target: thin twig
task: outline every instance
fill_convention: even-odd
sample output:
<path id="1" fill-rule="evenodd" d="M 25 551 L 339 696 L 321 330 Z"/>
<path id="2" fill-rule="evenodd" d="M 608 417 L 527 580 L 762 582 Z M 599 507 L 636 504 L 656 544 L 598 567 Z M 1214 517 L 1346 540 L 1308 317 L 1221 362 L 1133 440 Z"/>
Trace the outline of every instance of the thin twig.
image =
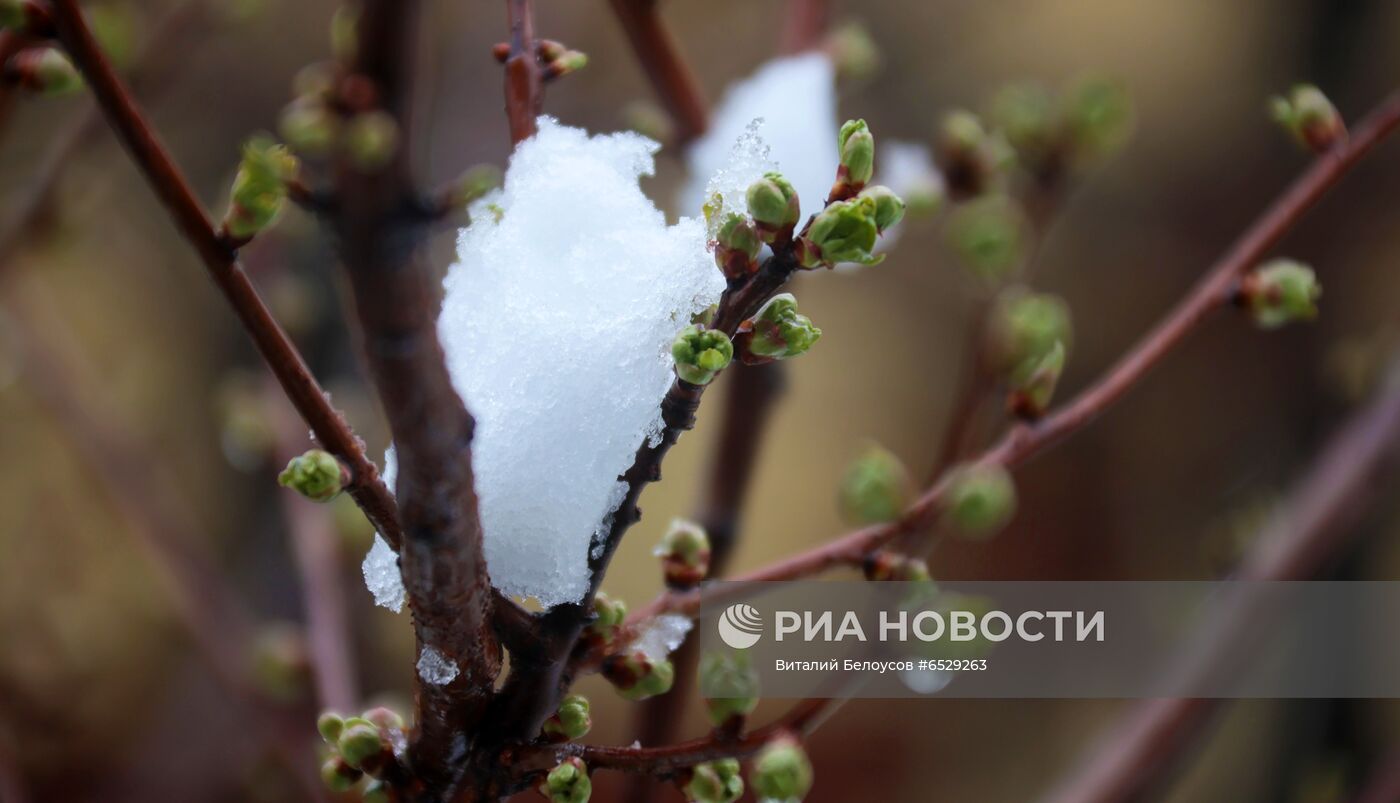
<path id="1" fill-rule="evenodd" d="M 830 0 L 788 0 L 782 30 L 781 51 L 786 54 L 795 54 L 819 48 L 830 24 Z"/>
<path id="2" fill-rule="evenodd" d="M 657 95 L 675 123 L 677 144 L 684 145 L 703 134 L 708 127 L 708 104 L 695 76 L 681 55 L 674 38 L 660 16 L 656 0 L 610 0 L 611 6 Z"/>
<path id="3" fill-rule="evenodd" d="M 540 64 L 536 51 L 531 0 L 506 0 L 511 35 L 509 55 L 504 65 L 506 112 L 513 146 L 534 135 L 536 129 L 536 120 L 542 109 L 542 85 Z"/>

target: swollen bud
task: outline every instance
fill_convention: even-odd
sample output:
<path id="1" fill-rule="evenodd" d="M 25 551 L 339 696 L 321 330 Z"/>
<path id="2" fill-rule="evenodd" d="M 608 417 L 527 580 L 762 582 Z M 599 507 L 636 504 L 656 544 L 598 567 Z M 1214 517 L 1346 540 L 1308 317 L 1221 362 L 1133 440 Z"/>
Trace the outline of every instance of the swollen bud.
<path id="1" fill-rule="evenodd" d="M 1072 342 L 1071 310 L 1063 299 L 1051 294 L 1032 292 L 1020 286 L 1007 289 L 999 295 L 993 305 L 988 319 L 987 350 L 995 369 L 1003 376 L 1014 383 L 1019 373 L 1024 378 L 1059 343 L 1068 348 Z"/>
<path id="2" fill-rule="evenodd" d="M 83 87 L 82 77 L 66 54 L 54 48 L 44 47 L 23 50 L 11 60 L 11 67 L 19 84 L 27 89 L 52 98 L 74 93 Z"/>
<path id="3" fill-rule="evenodd" d="M 338 793 L 348 791 L 360 780 L 363 775 L 361 771 L 351 766 L 343 759 L 337 756 L 332 756 L 325 761 L 321 768 L 321 777 L 323 782 L 329 790 Z"/>
<path id="4" fill-rule="evenodd" d="M 830 33 L 825 40 L 825 49 L 835 66 L 839 79 L 860 82 L 871 78 L 880 67 L 881 55 L 878 46 L 866 28 L 859 23 L 851 22 L 843 25 Z"/>
<path id="5" fill-rule="evenodd" d="M 804 268 L 833 267 L 838 263 L 877 264 L 884 258 L 872 254 L 879 232 L 875 220 L 876 202 L 869 198 L 856 198 L 832 203 L 816 216 L 806 234 L 798 240 L 797 253 L 799 262 Z"/>
<path id="6" fill-rule="evenodd" d="M 862 188 L 873 176 L 875 152 L 875 141 L 864 119 L 848 120 L 841 128 L 838 134 L 839 167 L 836 187 L 847 191 L 832 191 L 838 197 L 846 197 Z"/>
<path id="7" fill-rule="evenodd" d="M 753 317 L 741 323 L 736 334 L 735 341 L 741 361 L 749 365 L 763 364 L 775 360 L 791 358 L 807 351 L 822 335 L 821 329 L 813 325 L 810 318 L 797 312 L 796 298 L 787 292 L 773 297 Z"/>
<path id="8" fill-rule="evenodd" d="M 763 243 L 758 230 L 754 223 L 747 217 L 738 213 L 730 213 L 721 224 L 717 235 L 714 253 L 716 264 L 727 279 L 736 279 L 755 272 L 758 266 L 756 259 Z"/>
<path id="9" fill-rule="evenodd" d="M 905 214 L 905 202 L 888 187 L 877 185 L 871 187 L 867 187 L 858 194 L 858 199 L 867 199 L 874 202 L 876 229 L 882 234 L 887 230 L 900 222 Z"/>
<path id="10" fill-rule="evenodd" d="M 809 760 L 801 745 L 791 736 L 780 736 L 769 742 L 755 758 L 750 778 L 754 792 L 759 798 L 786 801 L 803 798 L 810 790 L 813 782 L 813 771 Z"/>
<path id="11" fill-rule="evenodd" d="M 1013 378 L 1014 382 L 1008 402 L 1008 410 L 1017 417 L 1028 420 L 1038 420 L 1048 408 L 1064 366 L 1066 353 L 1062 342 L 1057 341 L 1049 351 L 1033 364 L 1028 364 Z"/>
<path id="12" fill-rule="evenodd" d="M 340 121 L 336 114 L 319 98 L 302 95 L 284 108 L 278 120 L 278 132 L 291 149 L 304 156 L 315 157 L 327 154 L 335 144 L 339 134 Z"/>
<path id="13" fill-rule="evenodd" d="M 654 553 L 661 559 L 666 584 L 673 588 L 688 588 L 704 580 L 708 573 L 711 553 L 709 540 L 704 529 L 694 522 L 678 518 L 673 520 Z"/>
<path id="14" fill-rule="evenodd" d="M 548 740 L 558 742 L 567 741 L 581 738 L 588 733 L 591 728 L 590 705 L 586 697 L 576 694 L 565 696 L 557 711 L 543 724 L 543 733 Z"/>
<path id="15" fill-rule="evenodd" d="M 1132 99 L 1127 89 L 1121 82 L 1101 77 L 1088 76 L 1080 79 L 1066 90 L 1062 103 L 1069 142 L 1076 158 L 1082 162 L 1109 155 L 1120 148 L 1128 139 L 1132 131 L 1134 114 Z"/>
<path id="16" fill-rule="evenodd" d="M 744 788 L 739 761 L 731 757 L 696 765 L 691 769 L 689 779 L 682 788 L 687 800 L 693 803 L 733 803 L 742 796 Z"/>
<path id="17" fill-rule="evenodd" d="M 587 803 L 591 795 L 591 783 L 586 766 L 582 760 L 576 757 L 571 757 L 566 759 L 548 773 L 545 784 L 541 788 L 541 792 L 553 803 Z"/>
<path id="18" fill-rule="evenodd" d="M 945 116 L 939 129 L 936 146 L 937 156 L 950 196 L 955 200 L 964 200 L 978 196 L 987 190 L 997 176 L 1014 158 L 1005 140 L 986 131 L 977 116 L 965 110 L 956 110 Z"/>
<path id="19" fill-rule="evenodd" d="M 602 674 L 625 699 L 637 701 L 668 692 L 674 681 L 674 668 L 670 661 L 664 659 L 653 661 L 644 652 L 637 651 L 628 654 L 611 656 L 603 663 Z"/>
<path id="20" fill-rule="evenodd" d="M 705 653 L 700 664 L 701 687 L 704 691 L 707 714 L 711 723 L 718 728 L 726 727 L 737 717 L 746 717 L 757 707 L 759 692 L 759 677 L 751 666 L 746 652 L 732 652 L 718 651 Z"/>
<path id="21" fill-rule="evenodd" d="M 589 59 L 585 53 L 575 50 L 564 50 L 546 61 L 542 77 L 546 80 L 553 80 L 573 72 L 583 69 L 588 63 Z"/>
<path id="22" fill-rule="evenodd" d="M 779 173 L 769 172 L 761 179 L 752 184 L 746 192 L 746 201 L 749 214 L 755 222 L 763 242 L 770 243 L 790 235 L 791 230 L 800 219 L 800 206 L 797 193 L 790 183 Z"/>
<path id="23" fill-rule="evenodd" d="M 1019 83 L 1005 86 L 998 90 L 992 98 L 988 115 L 992 123 L 1003 135 L 1015 152 L 1019 162 L 1038 175 L 1048 175 L 1058 167 L 1060 147 L 1062 143 L 1060 119 L 1054 95 L 1044 86 L 1036 83 Z"/>
<path id="24" fill-rule="evenodd" d="M 343 488 L 346 480 L 341 466 L 334 456 L 322 450 L 312 449 L 299 456 L 292 459 L 278 477 L 278 483 L 293 490 L 314 501 L 326 502 L 338 495 Z"/>
<path id="25" fill-rule="evenodd" d="M 362 718 L 371 723 L 383 731 L 402 730 L 406 724 L 399 713 L 387 707 L 380 706 L 367 710 L 362 714 Z"/>
<path id="26" fill-rule="evenodd" d="M 375 172 L 390 163 L 397 150 L 399 139 L 398 126 L 392 115 L 382 109 L 356 114 L 347 124 L 343 144 L 350 161 L 355 167 L 364 172 Z"/>
<path id="27" fill-rule="evenodd" d="M 245 240 L 252 237 L 272 223 L 281 209 L 287 193 L 286 183 L 294 177 L 298 169 L 298 161 L 284 146 L 277 144 L 267 137 L 255 137 L 245 144 L 241 163 L 233 183 L 229 208 L 223 220 L 223 230 L 234 239 Z"/>
<path id="28" fill-rule="evenodd" d="M 1266 329 L 1277 328 L 1294 321 L 1311 321 L 1318 313 L 1316 302 L 1321 294 L 1321 288 L 1312 269 L 1306 265 L 1292 260 L 1278 259 L 1261 266 L 1245 277 L 1241 282 L 1240 297 L 1250 311 L 1257 325 Z"/>
<path id="29" fill-rule="evenodd" d="M 587 628 L 590 635 L 604 641 L 611 639 L 615 631 L 625 620 L 627 612 L 626 602 L 616 599 L 599 590 L 594 596 L 593 605 L 594 620 Z"/>
<path id="30" fill-rule="evenodd" d="M 336 746 L 341 757 L 352 767 L 366 771 L 371 768 L 365 764 L 373 764 L 375 759 L 381 756 L 389 747 L 385 742 L 378 727 L 366 719 L 357 717 L 345 721 Z"/>
<path id="31" fill-rule="evenodd" d="M 317 729 L 324 741 L 328 744 L 333 745 L 337 743 L 344 726 L 344 718 L 333 712 L 328 711 L 321 713 L 317 720 Z"/>
<path id="32" fill-rule="evenodd" d="M 947 494 L 946 517 L 958 533 L 971 538 L 985 538 L 993 534 L 1009 521 L 1016 509 L 1016 496 L 1014 484 L 1008 471 L 1000 464 L 971 464 L 955 468 Z"/>
<path id="33" fill-rule="evenodd" d="M 912 495 L 913 486 L 907 471 L 897 456 L 879 445 L 871 444 L 846 470 L 840 489 L 840 506 L 844 518 L 852 524 L 861 525 L 893 521 L 902 514 Z"/>
<path id="34" fill-rule="evenodd" d="M 455 208 L 465 208 L 478 199 L 503 185 L 504 176 L 500 168 L 495 165 L 483 163 L 470 168 L 460 176 L 454 183 L 450 205 Z"/>
<path id="35" fill-rule="evenodd" d="M 728 336 L 719 330 L 705 329 L 697 325 L 691 325 L 681 331 L 672 345 L 672 354 L 677 375 L 682 381 L 697 385 L 709 384 L 718 372 L 727 366 L 733 357 L 733 346 Z"/>
<path id="36" fill-rule="evenodd" d="M 946 231 L 947 243 L 968 269 L 981 278 L 996 281 L 1006 276 L 1021 260 L 1024 247 L 1024 218 L 1018 206 L 1010 198 L 1000 195 L 991 195 L 959 206 L 950 216 Z"/>
<path id="37" fill-rule="evenodd" d="M 1344 120 L 1324 93 L 1314 85 L 1300 84 L 1292 88 L 1286 97 L 1278 96 L 1271 99 L 1270 106 L 1272 117 L 1286 129 L 1303 145 L 1316 153 L 1324 152 L 1347 136 Z"/>

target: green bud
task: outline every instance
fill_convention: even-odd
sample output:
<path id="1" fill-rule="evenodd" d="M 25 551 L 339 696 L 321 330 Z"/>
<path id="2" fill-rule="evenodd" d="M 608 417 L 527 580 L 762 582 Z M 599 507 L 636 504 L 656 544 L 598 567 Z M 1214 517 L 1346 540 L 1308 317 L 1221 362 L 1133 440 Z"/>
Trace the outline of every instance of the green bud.
<path id="1" fill-rule="evenodd" d="M 223 220 L 224 230 L 232 237 L 242 239 L 250 238 L 271 224 L 281 210 L 287 193 L 286 183 L 295 177 L 298 167 L 297 159 L 283 146 L 266 137 L 259 136 L 251 139 L 244 146 L 242 160 L 233 184 L 229 208 Z"/>
<path id="2" fill-rule="evenodd" d="M 999 175 L 1013 160 L 1013 154 L 1003 138 L 988 133 L 977 116 L 965 110 L 954 110 L 943 117 L 937 139 L 937 155 L 949 194 L 958 201 L 975 197 L 988 190 Z"/>
<path id="3" fill-rule="evenodd" d="M 899 458 L 879 445 L 870 444 L 846 470 L 840 489 L 840 506 L 844 518 L 853 524 L 860 525 L 893 521 L 901 516 L 912 496 L 913 485 L 908 473 Z"/>
<path id="4" fill-rule="evenodd" d="M 721 224 L 716 238 L 715 255 L 716 264 L 727 279 L 735 279 L 756 272 L 758 265 L 756 259 L 763 243 L 757 228 L 751 219 L 739 213 L 730 213 Z"/>
<path id="5" fill-rule="evenodd" d="M 683 788 L 687 800 L 696 803 L 735 803 L 743 794 L 744 786 L 740 771 L 740 765 L 737 759 L 727 758 L 699 764 L 691 768 L 690 777 Z"/>
<path id="6" fill-rule="evenodd" d="M 627 604 L 620 599 L 616 599 L 599 590 L 594 597 L 593 603 L 594 621 L 590 624 L 588 629 L 592 635 L 605 640 L 611 638 L 615 630 L 625 621 L 627 613 Z"/>
<path id="7" fill-rule="evenodd" d="M 770 172 L 750 186 L 746 193 L 748 212 L 756 224 L 764 242 L 772 243 L 780 233 L 796 225 L 800 218 L 800 203 L 795 189 L 780 173 Z"/>
<path id="8" fill-rule="evenodd" d="M 383 731 L 402 730 L 406 724 L 399 713 L 385 706 L 378 706 L 364 712 L 361 717 Z"/>
<path id="9" fill-rule="evenodd" d="M 857 189 L 870 181 L 873 175 L 875 152 L 875 141 L 864 119 L 848 120 L 841 128 L 838 135 L 838 150 L 840 162 L 838 181 L 852 186 Z"/>
<path id="10" fill-rule="evenodd" d="M 769 742 L 755 758 L 750 779 L 754 792 L 759 798 L 781 801 L 799 800 L 809 792 L 813 783 L 813 771 L 809 759 L 799 742 L 788 736 L 780 736 Z"/>
<path id="11" fill-rule="evenodd" d="M 278 122 L 278 131 L 281 136 L 294 151 L 304 156 L 314 157 L 326 155 L 335 144 L 339 133 L 340 119 L 332 110 L 317 98 L 303 96 L 284 107 Z"/>
<path id="12" fill-rule="evenodd" d="M 1010 287 L 998 296 L 991 309 L 986 336 L 991 360 L 998 371 L 1013 383 L 1025 378 L 1058 343 L 1068 349 L 1072 342 L 1071 310 L 1063 299 L 1051 294 L 1031 292 L 1026 287 Z"/>
<path id="13" fill-rule="evenodd" d="M 388 165 L 396 154 L 399 138 L 398 126 L 392 115 L 382 109 L 358 114 L 351 118 L 345 129 L 344 146 L 351 163 L 362 172 L 374 172 Z"/>
<path id="14" fill-rule="evenodd" d="M 868 80 L 879 70 L 882 55 L 877 44 L 863 25 L 853 22 L 840 26 L 827 37 L 825 48 L 836 68 L 838 78 L 858 82 Z"/>
<path id="15" fill-rule="evenodd" d="M 1317 153 L 1325 152 L 1347 135 L 1345 123 L 1333 104 L 1321 90 L 1311 84 L 1301 84 L 1293 87 L 1287 97 L 1274 97 L 1270 102 L 1271 113 L 1274 119 L 1288 130 L 1299 143 Z"/>
<path id="16" fill-rule="evenodd" d="M 1016 494 L 1013 481 L 1008 471 L 1000 464 L 972 464 L 957 467 L 952 475 L 946 499 L 946 516 L 957 532 L 968 537 L 977 538 L 989 537 L 1006 524 L 1014 514 L 1016 507 Z"/>
<path id="17" fill-rule="evenodd" d="M 1048 408 L 1064 366 L 1066 354 L 1063 344 L 1057 341 L 1050 350 L 1036 363 L 1027 365 L 1016 379 L 1008 405 L 1009 410 L 1016 416 L 1030 420 L 1038 419 Z"/>
<path id="18" fill-rule="evenodd" d="M 877 264 L 884 258 L 872 254 L 879 232 L 875 220 L 876 202 L 869 198 L 855 198 L 850 200 L 834 202 L 817 215 L 807 233 L 799 240 L 798 257 L 803 267 L 812 268 L 819 266 L 833 267 L 838 263 Z"/>
<path id="19" fill-rule="evenodd" d="M 697 524 L 689 520 L 677 518 L 673 520 L 654 553 L 661 559 L 665 581 L 668 586 L 680 588 L 690 587 L 704 580 L 709 571 L 710 545 L 706 532 Z"/>
<path id="20" fill-rule="evenodd" d="M 478 199 L 503 185 L 504 175 L 500 168 L 492 164 L 479 164 L 470 168 L 458 178 L 454 191 L 453 205 L 459 208 L 465 208 Z"/>
<path id="21" fill-rule="evenodd" d="M 858 198 L 869 199 L 875 203 L 875 221 L 878 232 L 882 233 L 900 222 L 905 214 L 905 202 L 888 187 L 877 185 L 866 188 L 859 193 Z"/>
<path id="22" fill-rule="evenodd" d="M 946 235 L 950 248 L 974 274 L 990 281 L 999 281 L 1011 272 L 1020 262 L 1024 249 L 1024 217 L 1016 203 L 1004 195 L 992 195 L 963 204 L 955 209 L 949 218 Z"/>
<path id="23" fill-rule="evenodd" d="M 1063 102 L 1064 112 L 1069 136 L 1077 158 L 1084 160 L 1104 157 L 1120 149 L 1132 133 L 1134 113 L 1131 95 L 1120 82 L 1100 77 L 1083 77 L 1067 89 Z"/>
<path id="24" fill-rule="evenodd" d="M 552 803 L 587 803 L 591 795 L 591 783 L 586 766 L 582 760 L 576 757 L 570 757 L 549 772 L 541 791 Z"/>
<path id="25" fill-rule="evenodd" d="M 336 744 L 344 726 L 344 719 L 334 712 L 326 711 L 317 718 L 317 729 L 324 741 L 328 744 Z"/>
<path id="26" fill-rule="evenodd" d="M 333 95 L 336 87 L 338 68 L 334 62 L 323 61 L 310 64 L 300 69 L 294 77 L 292 84 L 293 94 L 300 99 L 327 100 Z"/>
<path id="27" fill-rule="evenodd" d="M 866 579 L 874 581 L 921 582 L 931 580 L 931 575 L 924 560 L 888 550 L 880 550 L 867 558 L 863 566 Z"/>
<path id="28" fill-rule="evenodd" d="M 625 699 L 637 701 L 668 692 L 674 681 L 674 668 L 669 660 L 653 661 L 640 651 L 611 656 L 603 663 L 602 674 Z"/>
<path id="29" fill-rule="evenodd" d="M 575 50 L 566 50 L 553 58 L 548 60 L 545 66 L 544 75 L 546 79 L 552 80 L 582 69 L 588 64 L 589 58 L 585 53 Z"/>
<path id="30" fill-rule="evenodd" d="M 348 3 L 337 8 L 332 17 L 330 27 L 330 36 L 333 55 L 343 62 L 349 62 L 354 59 L 358 43 L 358 34 L 359 12 L 358 8 Z"/>
<path id="31" fill-rule="evenodd" d="M 581 738 L 591 730 L 590 704 L 586 697 L 572 693 L 564 698 L 556 712 L 543 725 L 543 734 L 552 741 L 567 741 Z"/>
<path id="32" fill-rule="evenodd" d="M 299 456 L 292 459 L 278 477 L 278 483 L 293 490 L 314 501 L 323 502 L 328 501 L 338 495 L 343 488 L 342 468 L 337 460 L 327 452 L 317 449 L 312 449 Z"/>
<path id="33" fill-rule="evenodd" d="M 51 47 L 45 47 L 22 52 L 20 71 L 26 75 L 25 83 L 46 96 L 55 97 L 67 95 L 81 90 L 84 84 L 80 73 L 65 53 Z"/>
<path id="34" fill-rule="evenodd" d="M 741 323 L 735 338 L 741 360 L 750 365 L 795 357 L 810 349 L 821 336 L 822 330 L 814 326 L 808 317 L 797 312 L 796 298 L 787 292 L 772 297 L 753 317 Z"/>
<path id="35" fill-rule="evenodd" d="M 672 353 L 678 377 L 685 382 L 697 385 L 707 385 L 718 372 L 727 366 L 733 357 L 733 346 L 728 336 L 718 330 L 704 329 L 697 325 L 691 325 L 681 331 L 672 345 Z"/>
<path id="36" fill-rule="evenodd" d="M 1060 120 L 1054 95 L 1042 85 L 1033 83 L 1007 85 L 996 92 L 990 104 L 989 119 L 1000 130 L 1023 164 L 1037 171 L 1050 167 L 1060 142 Z"/>
<path id="37" fill-rule="evenodd" d="M 367 770 L 366 763 L 373 763 L 373 759 L 382 755 L 387 747 L 378 727 L 366 719 L 357 717 L 346 720 L 337 742 L 337 750 L 346 763 L 358 769 Z"/>
<path id="38" fill-rule="evenodd" d="M 1242 281 L 1241 294 L 1258 326 L 1265 329 L 1273 329 L 1295 321 L 1309 321 L 1315 318 L 1318 312 L 1316 303 L 1322 292 L 1313 270 L 1306 265 L 1292 260 L 1277 259 L 1257 268 Z"/>
<path id="39" fill-rule="evenodd" d="M 632 101 L 623 108 L 623 118 L 627 128 L 657 142 L 665 143 L 673 140 L 675 132 L 672 120 L 662 108 L 649 101 Z"/>
<path id="40" fill-rule="evenodd" d="M 759 677 L 750 664 L 747 652 L 714 651 L 706 653 L 701 660 L 699 669 L 708 717 L 715 727 L 724 727 L 736 717 L 748 716 L 757 706 L 759 693 Z"/>
<path id="41" fill-rule="evenodd" d="M 321 778 L 326 787 L 334 792 L 345 792 L 351 789 L 360 779 L 364 775 L 361 771 L 351 766 L 339 756 L 332 756 L 323 763 L 321 769 Z"/>

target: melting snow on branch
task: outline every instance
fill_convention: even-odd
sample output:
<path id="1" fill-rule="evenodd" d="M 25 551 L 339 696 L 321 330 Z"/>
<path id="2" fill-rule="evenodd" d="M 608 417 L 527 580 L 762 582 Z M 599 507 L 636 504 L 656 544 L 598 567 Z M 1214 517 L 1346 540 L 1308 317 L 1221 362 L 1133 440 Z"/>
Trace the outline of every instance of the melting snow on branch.
<path id="1" fill-rule="evenodd" d="M 688 617 L 676 614 L 664 614 L 656 617 L 642 633 L 636 637 L 632 643 L 633 649 L 641 652 L 654 662 L 664 660 L 679 647 L 692 627 L 692 622 Z"/>
<path id="2" fill-rule="evenodd" d="M 376 532 L 373 545 L 362 563 L 362 571 L 367 587 L 374 597 L 376 604 L 395 612 L 400 612 L 403 607 L 406 595 L 397 561 L 397 556 L 386 541 Z"/>
<path id="3" fill-rule="evenodd" d="M 424 682 L 435 685 L 444 685 L 449 683 L 459 675 L 459 669 L 457 665 L 446 658 L 430 646 L 425 646 L 420 655 L 416 668 L 419 676 Z"/>

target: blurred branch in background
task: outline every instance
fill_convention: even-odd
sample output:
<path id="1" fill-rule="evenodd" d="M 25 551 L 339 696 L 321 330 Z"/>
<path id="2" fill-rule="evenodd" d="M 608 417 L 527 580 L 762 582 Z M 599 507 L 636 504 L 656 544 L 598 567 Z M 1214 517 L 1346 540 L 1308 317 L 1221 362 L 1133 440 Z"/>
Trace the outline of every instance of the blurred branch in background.
<path id="1" fill-rule="evenodd" d="M 692 141 L 708 128 L 709 121 L 708 104 L 693 72 L 681 56 L 675 39 L 661 18 L 657 0 L 610 0 L 611 5 L 628 38 L 633 50 L 653 88 L 675 123 L 675 145 L 683 146 Z"/>

